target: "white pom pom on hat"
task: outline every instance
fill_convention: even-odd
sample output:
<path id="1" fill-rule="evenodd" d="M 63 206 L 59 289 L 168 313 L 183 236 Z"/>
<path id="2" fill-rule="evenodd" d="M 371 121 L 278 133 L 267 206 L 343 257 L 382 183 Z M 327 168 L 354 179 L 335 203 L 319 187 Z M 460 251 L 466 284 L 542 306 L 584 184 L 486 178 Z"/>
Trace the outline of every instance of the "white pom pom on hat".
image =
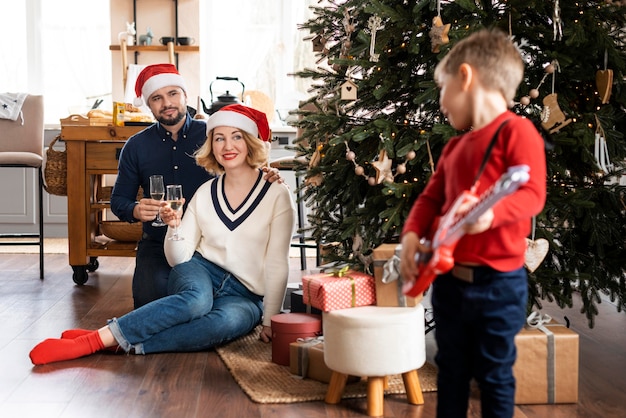
<path id="1" fill-rule="evenodd" d="M 239 128 L 249 133 L 265 142 L 269 142 L 271 138 L 271 131 L 268 123 L 266 114 L 253 108 L 239 104 L 232 104 L 221 108 L 210 116 L 207 122 L 207 135 L 213 129 L 218 126 L 227 126 Z"/>
<path id="2" fill-rule="evenodd" d="M 147 100 L 155 91 L 168 86 L 176 86 L 181 88 L 186 92 L 186 86 L 183 78 L 178 72 L 176 68 L 173 64 L 167 64 L 154 64 L 146 67 L 141 71 L 136 80 L 135 89 L 136 97 L 132 103 L 138 107 L 147 104 Z"/>

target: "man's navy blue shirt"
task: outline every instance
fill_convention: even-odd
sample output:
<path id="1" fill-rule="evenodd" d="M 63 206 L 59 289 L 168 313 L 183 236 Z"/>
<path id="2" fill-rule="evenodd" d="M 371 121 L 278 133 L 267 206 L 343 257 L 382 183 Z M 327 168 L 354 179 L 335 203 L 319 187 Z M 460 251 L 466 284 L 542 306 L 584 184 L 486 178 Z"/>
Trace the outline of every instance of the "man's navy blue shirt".
<path id="1" fill-rule="evenodd" d="M 170 133 L 157 122 L 129 138 L 121 150 L 118 166 L 118 173 L 111 199 L 111 210 L 120 220 L 128 222 L 137 222 L 132 213 L 137 200 L 137 193 L 140 185 L 143 189 L 143 197 L 150 197 L 149 176 L 159 174 L 163 176 L 165 185 L 174 184 L 181 184 L 186 202 L 190 201 L 198 187 L 213 177 L 203 168 L 197 165 L 193 156 L 194 152 L 203 145 L 206 139 L 206 121 L 193 119 L 187 114 L 186 121 L 180 132 L 176 141 L 172 140 Z M 150 222 L 143 222 L 144 237 L 146 233 L 150 239 L 163 241 L 167 228 L 163 227 L 153 227 Z"/>

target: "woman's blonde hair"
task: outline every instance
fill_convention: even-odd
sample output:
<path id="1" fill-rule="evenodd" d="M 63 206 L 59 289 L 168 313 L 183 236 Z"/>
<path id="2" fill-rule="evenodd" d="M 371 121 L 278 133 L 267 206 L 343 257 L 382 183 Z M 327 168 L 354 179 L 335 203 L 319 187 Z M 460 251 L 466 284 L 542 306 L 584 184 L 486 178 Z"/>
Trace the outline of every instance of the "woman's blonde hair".
<path id="1" fill-rule="evenodd" d="M 468 64 L 475 69 L 481 83 L 488 88 L 499 90 L 509 103 L 514 99 L 517 89 L 523 78 L 524 70 L 524 64 L 519 51 L 508 36 L 501 29 L 482 29 L 457 42 L 435 68 L 434 77 L 438 83 L 444 74 L 455 75 L 462 63 Z"/>
<path id="2" fill-rule="evenodd" d="M 265 142 L 243 130 L 240 130 L 246 143 L 248 149 L 248 153 L 246 157 L 246 161 L 252 168 L 259 168 L 265 166 L 268 162 L 269 150 Z M 217 161 L 213 153 L 213 142 L 214 128 L 208 134 L 207 140 L 194 154 L 197 165 L 203 167 L 207 172 L 217 175 L 224 173 L 224 168 Z"/>

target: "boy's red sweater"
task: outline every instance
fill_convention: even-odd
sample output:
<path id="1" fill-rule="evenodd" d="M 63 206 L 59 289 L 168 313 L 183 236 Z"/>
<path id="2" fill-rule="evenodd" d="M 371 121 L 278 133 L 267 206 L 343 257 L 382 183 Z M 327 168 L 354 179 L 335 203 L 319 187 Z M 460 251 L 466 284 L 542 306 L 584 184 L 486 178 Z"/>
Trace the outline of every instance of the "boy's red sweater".
<path id="1" fill-rule="evenodd" d="M 435 171 L 425 189 L 414 203 L 403 229 L 403 234 L 411 230 L 421 237 L 430 237 L 431 229 L 437 218 L 444 215 L 462 192 L 470 189 L 490 141 L 498 128 L 506 119 L 510 121 L 503 126 L 480 179 L 477 191 L 478 196 L 494 184 L 509 167 L 523 164 L 530 167 L 530 179 L 515 192 L 496 203 L 493 208 L 494 218 L 491 228 L 483 233 L 462 236 L 453 252 L 456 263 L 489 266 L 499 271 L 511 271 L 523 266 L 526 247 L 525 239 L 530 233 L 532 216 L 537 215 L 544 207 L 546 196 L 546 167 L 544 141 L 530 120 L 506 111 L 485 127 L 450 139 L 443 150 Z"/>

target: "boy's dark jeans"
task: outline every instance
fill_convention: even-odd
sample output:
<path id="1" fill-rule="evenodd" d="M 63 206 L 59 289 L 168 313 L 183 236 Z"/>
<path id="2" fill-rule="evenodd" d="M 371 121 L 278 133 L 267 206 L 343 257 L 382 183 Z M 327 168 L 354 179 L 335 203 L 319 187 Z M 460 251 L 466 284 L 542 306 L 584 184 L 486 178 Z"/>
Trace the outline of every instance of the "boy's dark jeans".
<path id="1" fill-rule="evenodd" d="M 515 382 L 512 370 L 516 357 L 514 338 L 525 323 L 528 292 L 526 271 L 523 267 L 511 272 L 501 272 L 485 267 L 476 267 L 472 271 L 473 282 L 469 283 L 455 277 L 450 273 L 439 277 L 433 282 L 432 300 L 435 323 L 435 337 L 438 349 L 435 359 L 439 369 L 437 414 L 438 418 L 466 417 L 470 387 L 470 381 L 473 377 L 478 383 L 481 394 L 482 417 L 505 418 L 514 416 Z"/>

